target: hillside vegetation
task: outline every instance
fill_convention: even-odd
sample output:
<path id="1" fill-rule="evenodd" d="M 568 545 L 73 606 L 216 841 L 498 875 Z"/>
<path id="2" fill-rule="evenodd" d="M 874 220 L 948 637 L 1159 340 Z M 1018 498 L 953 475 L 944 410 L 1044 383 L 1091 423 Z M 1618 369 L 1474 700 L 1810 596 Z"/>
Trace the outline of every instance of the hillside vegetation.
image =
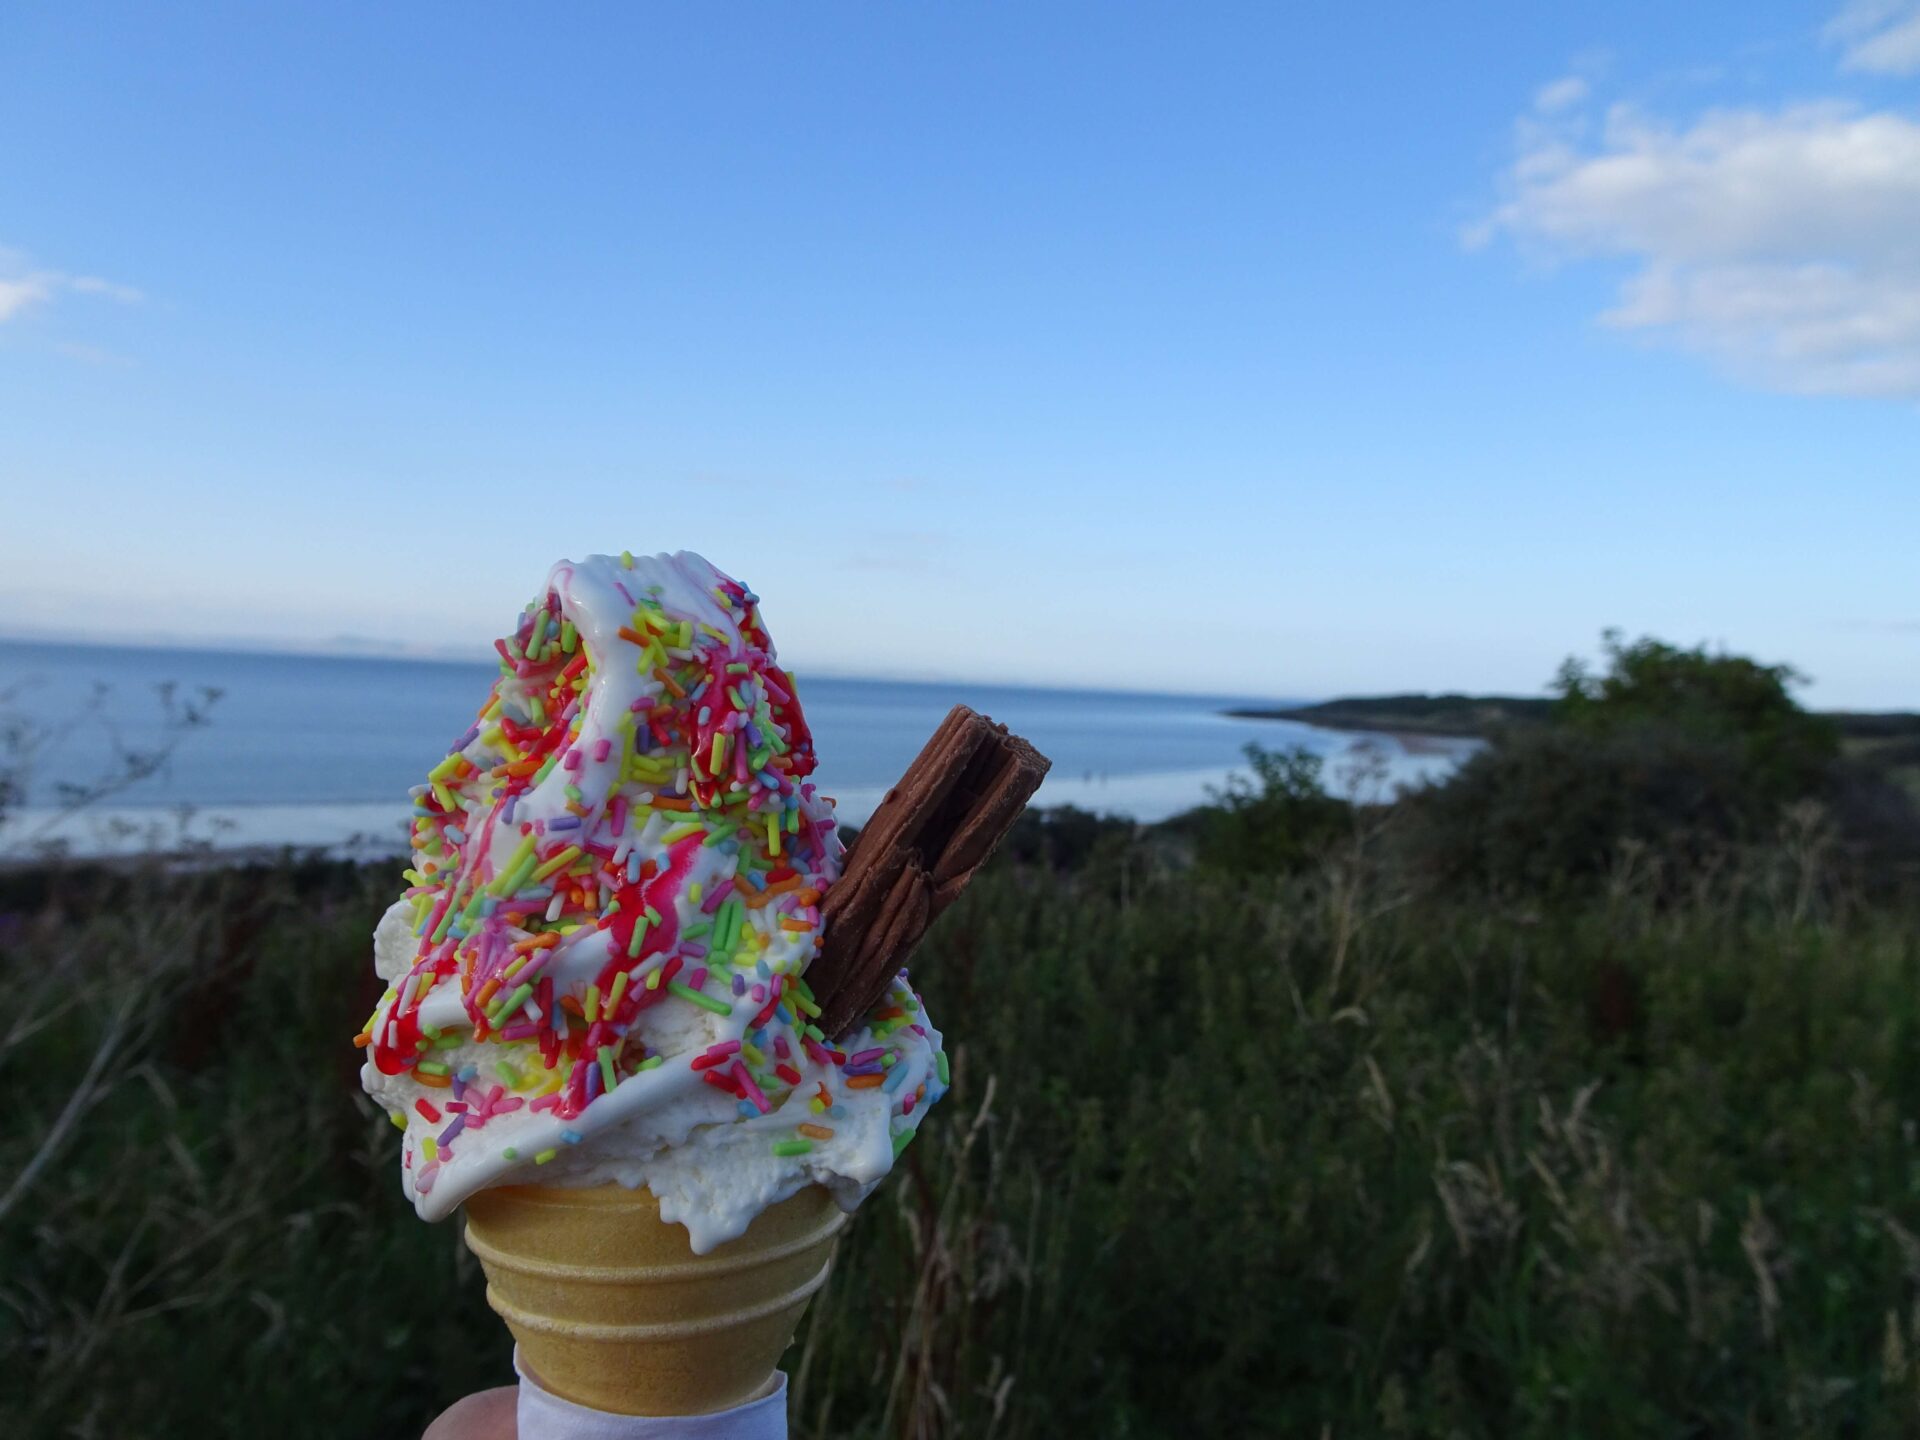
<path id="1" fill-rule="evenodd" d="M 1829 804 L 1844 763 L 1812 723 L 1762 697 L 1759 727 L 1584 676 L 1580 698 L 1526 739 L 1497 740 L 1451 784 L 1395 806 L 1352 807 L 1327 796 L 1310 759 L 1264 755 L 1213 805 L 1161 828 L 1063 811 L 1030 817 L 914 960 L 915 976 L 952 1045 L 954 1091 L 857 1221 L 792 1353 L 794 1434 L 805 1437 L 1267 1434 L 1508 1437 L 1911 1436 L 1920 1422 L 1920 912 L 1880 847 Z M 395 882 L 388 868 L 288 862 L 190 873 L 55 865 L 0 877 L 0 1086 L 16 1117 L 0 1136 L 0 1426 L 6 1436 L 410 1435 L 456 1396 L 506 1378 L 508 1345 L 454 1225 L 422 1226 L 399 1195 L 395 1132 L 358 1092 L 350 1036 L 374 998 L 367 937 Z M 1765 804 L 1735 794 L 1773 775 Z"/>

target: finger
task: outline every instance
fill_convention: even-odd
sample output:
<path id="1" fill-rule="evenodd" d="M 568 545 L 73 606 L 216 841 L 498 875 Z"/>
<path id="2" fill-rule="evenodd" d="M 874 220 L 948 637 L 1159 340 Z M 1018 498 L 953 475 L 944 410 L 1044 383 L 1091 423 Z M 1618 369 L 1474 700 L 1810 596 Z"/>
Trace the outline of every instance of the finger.
<path id="1" fill-rule="evenodd" d="M 457 1401 L 432 1422 L 422 1436 L 422 1440 L 517 1440 L 517 1422 L 518 1385 L 501 1387 L 469 1395 Z"/>

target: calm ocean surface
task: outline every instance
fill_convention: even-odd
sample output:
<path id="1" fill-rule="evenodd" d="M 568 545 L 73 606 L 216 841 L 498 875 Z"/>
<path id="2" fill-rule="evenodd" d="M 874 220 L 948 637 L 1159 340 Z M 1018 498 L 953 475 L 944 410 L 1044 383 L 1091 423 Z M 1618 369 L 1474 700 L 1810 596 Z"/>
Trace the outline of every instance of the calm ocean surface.
<path id="1" fill-rule="evenodd" d="M 182 806 L 192 810 L 189 835 L 225 846 L 296 844 L 354 848 L 370 853 L 401 848 L 409 785 L 418 783 L 483 702 L 495 672 L 488 663 L 51 645 L 0 641 L 0 720 L 21 716 L 52 731 L 30 766 L 26 804 L 0 831 L 0 848 L 62 837 L 78 852 L 106 851 L 177 836 Z M 1235 720 L 1218 713 L 1232 704 L 1277 703 L 1270 697 L 1201 697 L 802 677 L 800 694 L 822 758 L 816 777 L 850 824 L 864 819 L 954 702 L 965 702 L 1029 737 L 1055 764 L 1037 803 L 1068 804 L 1155 821 L 1199 802 L 1242 761 L 1242 747 L 1254 740 L 1270 748 L 1303 747 L 1329 757 L 1331 774 L 1357 738 L 1289 722 Z M 171 681 L 187 696 L 207 686 L 222 691 L 209 726 L 185 735 L 166 770 L 74 818 L 57 820 L 57 784 L 93 781 L 110 762 L 114 732 L 129 746 L 152 744 L 162 711 L 156 688 Z M 1389 740 L 1382 747 L 1393 781 L 1409 782 L 1446 772 L 1458 751 L 1411 755 Z"/>

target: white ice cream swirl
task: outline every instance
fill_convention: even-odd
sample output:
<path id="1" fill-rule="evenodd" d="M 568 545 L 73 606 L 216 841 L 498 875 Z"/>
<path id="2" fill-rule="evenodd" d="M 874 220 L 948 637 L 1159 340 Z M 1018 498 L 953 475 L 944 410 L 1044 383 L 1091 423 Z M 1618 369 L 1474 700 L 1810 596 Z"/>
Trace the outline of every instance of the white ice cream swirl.
<path id="1" fill-rule="evenodd" d="M 417 790 L 411 886 L 382 919 L 375 937 L 375 966 L 390 986 L 357 1041 L 369 1051 L 362 1084 L 406 1131 L 402 1182 L 423 1218 L 440 1219 L 478 1188 L 504 1183 L 647 1185 L 701 1253 L 742 1232 L 760 1210 L 816 1182 L 851 1209 L 884 1176 L 946 1084 L 940 1041 L 903 974 L 873 1013 L 838 1045 L 819 1032 L 803 973 L 820 940 L 819 898 L 839 875 L 841 853 L 831 802 L 814 792 L 812 742 L 790 676 L 779 669 L 754 596 L 695 554 L 561 562 L 500 649 L 503 671 L 476 722 Z"/>

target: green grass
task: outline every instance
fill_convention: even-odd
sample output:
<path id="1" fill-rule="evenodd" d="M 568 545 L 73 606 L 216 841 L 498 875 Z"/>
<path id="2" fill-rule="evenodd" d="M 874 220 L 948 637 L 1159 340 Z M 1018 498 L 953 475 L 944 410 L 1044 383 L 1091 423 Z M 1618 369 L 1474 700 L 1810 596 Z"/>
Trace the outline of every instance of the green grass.
<path id="1" fill-rule="evenodd" d="M 1623 894 L 1543 915 L 1388 894 L 1348 870 L 1308 881 L 1233 883 L 1171 867 L 1143 848 L 1119 865 L 1062 877 L 1033 866 L 997 866 L 941 922 L 915 969 L 954 1054 L 955 1089 L 853 1229 L 792 1354 L 796 1436 L 1158 1436 L 1204 1433 L 1511 1436 L 1910 1435 L 1920 1429 L 1920 948 L 1913 915 L 1711 887 L 1677 909 Z M 374 999 L 366 939 L 391 877 L 268 871 L 179 885 L 78 876 L 19 890 L 0 929 L 0 1096 L 0 1195 L 12 1187 L 78 1094 L 54 1158 L 0 1217 L 0 1432 L 10 1436 L 408 1435 L 459 1394 L 503 1380 L 508 1346 L 453 1225 L 422 1226 L 398 1193 L 394 1131 L 358 1096 L 349 1036 Z"/>

